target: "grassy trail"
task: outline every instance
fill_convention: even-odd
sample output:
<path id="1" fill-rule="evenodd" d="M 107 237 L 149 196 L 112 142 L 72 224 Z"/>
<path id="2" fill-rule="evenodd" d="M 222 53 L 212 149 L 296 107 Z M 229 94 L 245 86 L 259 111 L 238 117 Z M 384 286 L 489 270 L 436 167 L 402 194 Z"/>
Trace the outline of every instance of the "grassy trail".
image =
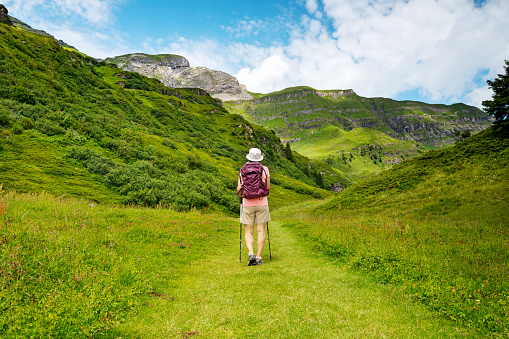
<path id="1" fill-rule="evenodd" d="M 169 288 L 174 294 L 175 300 L 159 299 L 131 322 L 123 325 L 134 336 L 157 338 L 181 338 L 186 337 L 213 338 L 436 338 L 464 337 L 464 332 L 449 323 L 435 317 L 423 308 L 410 302 L 395 288 L 384 286 L 376 286 L 341 266 L 312 252 L 309 247 L 277 222 L 270 222 L 270 230 L 273 261 L 268 259 L 268 245 L 264 251 L 264 266 L 247 267 L 247 254 L 243 243 L 243 263 L 238 262 L 238 239 L 211 249 L 209 257 L 192 265 L 185 276 Z"/>

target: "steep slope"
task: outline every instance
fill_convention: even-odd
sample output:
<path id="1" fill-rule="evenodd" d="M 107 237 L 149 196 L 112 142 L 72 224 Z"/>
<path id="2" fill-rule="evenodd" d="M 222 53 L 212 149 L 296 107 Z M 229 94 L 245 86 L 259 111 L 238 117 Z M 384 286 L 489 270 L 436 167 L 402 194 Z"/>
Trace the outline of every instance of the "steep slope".
<path id="1" fill-rule="evenodd" d="M 201 88 L 214 97 L 233 100 L 248 100 L 253 98 L 248 94 L 244 85 L 239 84 L 236 78 L 224 72 L 209 69 L 205 67 L 190 67 L 189 62 L 185 57 L 174 55 L 165 54 L 157 55 L 151 55 L 140 53 L 134 53 L 105 59 L 105 62 L 116 65 L 125 70 L 139 73 L 148 77 L 158 79 L 168 87 L 179 88 Z"/>
<path id="2" fill-rule="evenodd" d="M 339 90 L 321 91 L 306 87 L 296 87 L 264 95 L 254 94 L 254 100 L 225 102 L 224 107 L 230 112 L 244 116 L 248 120 L 274 130 L 283 141 L 291 143 L 293 149 L 308 157 L 325 160 L 329 158 L 329 162 L 356 180 L 366 175 L 389 167 L 393 164 L 420 153 L 424 147 L 439 147 L 452 144 L 455 140 L 455 132 L 469 131 L 474 132 L 482 130 L 492 124 L 492 118 L 476 108 L 462 104 L 446 105 L 434 105 L 411 101 L 398 101 L 382 98 L 366 98 L 358 96 L 353 90 Z M 357 159 L 358 163 L 342 160 Z"/>
<path id="3" fill-rule="evenodd" d="M 151 206 L 167 205 L 179 210 L 194 208 L 210 208 L 238 212 L 238 199 L 234 193 L 238 169 L 245 161 L 245 155 L 250 147 L 259 147 L 266 156 L 266 163 L 273 174 L 274 188 L 270 198 L 275 205 L 286 204 L 303 199 L 329 195 L 322 188 L 337 182 L 344 182 L 339 173 L 323 163 L 311 161 L 297 154 L 285 153 L 279 138 L 272 132 L 248 122 L 238 115 L 231 115 L 221 107 L 220 102 L 199 89 L 174 89 L 164 86 L 160 81 L 116 68 L 75 51 L 61 47 L 52 37 L 35 34 L 0 23 L 0 182 L 4 187 L 24 191 L 47 191 L 59 195 L 68 194 L 105 202 L 119 202 Z"/>
<path id="4" fill-rule="evenodd" d="M 388 170 L 354 185 L 332 200 L 323 208 L 330 209 L 349 207 L 360 208 L 370 208 L 378 206 L 382 203 L 393 203 L 403 209 L 408 208 L 414 213 L 425 215 L 430 214 L 457 214 L 459 209 L 477 211 L 482 205 L 485 210 L 487 205 L 491 205 L 490 209 L 501 210 L 498 217 L 509 212 L 509 208 L 502 208 L 509 203 L 507 197 L 509 182 L 509 134 L 506 127 L 507 123 L 497 124 L 451 147 L 430 151 L 420 156 L 403 162 Z"/>

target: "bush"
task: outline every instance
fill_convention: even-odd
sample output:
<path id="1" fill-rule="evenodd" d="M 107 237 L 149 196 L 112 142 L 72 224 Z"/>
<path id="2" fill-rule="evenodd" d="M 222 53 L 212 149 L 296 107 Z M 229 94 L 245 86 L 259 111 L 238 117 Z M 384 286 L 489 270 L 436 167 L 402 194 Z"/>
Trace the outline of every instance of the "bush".
<path id="1" fill-rule="evenodd" d="M 65 130 L 61 127 L 53 122 L 51 122 L 45 119 L 41 119 L 37 121 L 36 125 L 36 129 L 40 131 L 40 132 L 49 136 L 59 135 L 61 134 L 65 134 Z"/>
<path id="2" fill-rule="evenodd" d="M 36 126 L 31 118 L 23 117 L 21 121 L 21 126 L 22 124 L 23 129 L 27 130 L 32 129 Z"/>
<path id="3" fill-rule="evenodd" d="M 9 112 L 5 109 L 0 109 L 0 126 L 9 127 L 11 124 L 11 119 L 9 115 Z"/>
<path id="4" fill-rule="evenodd" d="M 8 94 L 10 98 L 19 102 L 34 105 L 36 104 L 35 98 L 33 94 L 23 87 L 18 86 L 14 86 L 9 90 L 9 94 Z"/>
<path id="5" fill-rule="evenodd" d="M 11 129 L 11 132 L 14 134 L 22 134 L 24 130 L 22 124 L 19 122 L 15 122 L 17 123 L 14 123 Z"/>
<path id="6" fill-rule="evenodd" d="M 164 139 L 162 142 L 163 145 L 171 148 L 172 149 L 177 149 L 177 148 L 176 144 L 172 141 L 168 139 Z"/>
<path id="7" fill-rule="evenodd" d="M 83 166 L 87 168 L 90 172 L 102 175 L 106 175 L 112 170 L 116 168 L 116 164 L 111 160 L 107 158 L 102 156 L 95 151 L 87 148 L 79 147 L 72 147 L 68 152 L 66 156 L 73 159 L 78 160 Z"/>

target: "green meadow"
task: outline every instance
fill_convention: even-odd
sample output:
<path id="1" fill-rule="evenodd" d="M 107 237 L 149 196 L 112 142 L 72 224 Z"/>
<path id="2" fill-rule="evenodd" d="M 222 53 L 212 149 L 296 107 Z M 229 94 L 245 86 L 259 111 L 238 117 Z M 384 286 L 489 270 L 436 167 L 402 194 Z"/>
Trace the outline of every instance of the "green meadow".
<path id="1" fill-rule="evenodd" d="M 393 138 L 382 132 L 372 129 L 360 127 L 347 131 L 333 125 L 328 125 L 311 132 L 307 135 L 303 134 L 300 140 L 291 147 L 293 151 L 306 155 L 313 159 L 320 159 L 347 177 L 352 182 L 358 182 L 364 178 L 389 168 L 394 164 L 388 159 L 396 159 L 400 161 L 414 157 L 431 148 L 422 146 L 414 141 L 403 141 Z"/>
<path id="2" fill-rule="evenodd" d="M 357 184 L 324 204 L 297 206 L 297 214 L 295 208 L 281 209 L 278 214 L 284 225 L 302 236 L 302 240 L 312 243 L 315 250 L 320 251 L 354 270 L 370 276 L 376 284 L 401 286 L 414 302 L 425 305 L 439 316 L 463 324 L 483 337 L 506 337 L 509 333 L 509 273 L 507 266 L 509 259 L 509 167 L 509 142 L 506 124 L 485 131 L 451 148 L 433 151 L 403 163 Z"/>
<path id="3" fill-rule="evenodd" d="M 239 225 L 236 219 L 220 214 L 183 213 L 169 210 L 105 205 L 90 205 L 87 201 L 68 198 L 59 198 L 46 194 L 21 194 L 14 192 L 3 192 L 0 199 L 1 253 L 0 335 L 4 338 L 185 338 L 192 336 L 207 338 L 277 338 L 317 336 L 327 338 L 434 337 L 459 337 L 474 330 L 436 315 L 427 308 L 413 302 L 398 285 L 375 285 L 371 280 L 311 248 L 310 243 L 300 240 L 289 227 L 281 227 L 280 221 L 269 223 L 272 259 L 265 248 L 263 266 L 247 267 L 245 249 L 239 263 Z"/>
<path id="4" fill-rule="evenodd" d="M 319 337 L 330 338 L 447 338 L 464 337 L 503 338 L 509 336 L 509 290 L 507 265 L 509 261 L 508 138 L 505 128 L 491 128 L 451 148 L 429 152 L 370 178 L 325 201 L 313 199 L 272 209 L 273 222 L 269 222 L 271 250 L 266 243 L 263 266 L 248 267 L 244 243 L 239 263 L 239 219 L 223 213 L 206 213 L 202 211 L 177 212 L 170 209 L 103 204 L 42 193 L 21 193 L 3 190 L 0 196 L 1 278 L 2 337 L 157 338 Z"/>

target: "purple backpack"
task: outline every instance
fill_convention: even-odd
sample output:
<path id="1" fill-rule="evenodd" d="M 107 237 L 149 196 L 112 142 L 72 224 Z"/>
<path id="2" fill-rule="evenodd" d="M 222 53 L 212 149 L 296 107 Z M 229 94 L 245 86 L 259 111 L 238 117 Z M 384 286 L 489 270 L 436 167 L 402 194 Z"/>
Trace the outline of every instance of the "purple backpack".
<path id="1" fill-rule="evenodd" d="M 241 178 L 242 187 L 241 191 L 241 195 L 243 198 L 252 199 L 263 197 L 269 195 L 269 190 L 266 186 L 262 179 L 262 174 L 264 171 L 262 164 L 258 162 L 247 162 L 241 169 L 239 175 Z"/>

